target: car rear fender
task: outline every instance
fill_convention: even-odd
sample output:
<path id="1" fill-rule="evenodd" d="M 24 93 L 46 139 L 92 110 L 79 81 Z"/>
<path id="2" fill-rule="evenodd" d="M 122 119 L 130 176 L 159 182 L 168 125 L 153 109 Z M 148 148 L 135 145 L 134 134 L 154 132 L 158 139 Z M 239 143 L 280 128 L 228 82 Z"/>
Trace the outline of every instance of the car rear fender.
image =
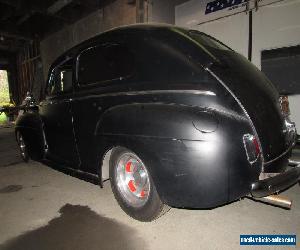
<path id="1" fill-rule="evenodd" d="M 167 204 L 175 206 L 200 207 L 212 207 L 228 201 L 234 200 L 249 193 L 250 183 L 257 179 L 261 168 L 261 161 L 252 164 L 248 162 L 242 139 L 244 134 L 253 133 L 248 118 L 233 112 L 228 113 L 216 110 L 185 105 L 156 103 L 147 104 L 136 103 L 116 106 L 106 111 L 98 122 L 95 133 L 102 143 L 108 144 L 112 147 L 120 145 L 128 148 L 139 155 L 149 163 L 151 175 L 160 195 Z M 209 199 L 205 198 L 207 193 L 212 194 Z M 179 197 L 185 194 L 186 198 Z"/>

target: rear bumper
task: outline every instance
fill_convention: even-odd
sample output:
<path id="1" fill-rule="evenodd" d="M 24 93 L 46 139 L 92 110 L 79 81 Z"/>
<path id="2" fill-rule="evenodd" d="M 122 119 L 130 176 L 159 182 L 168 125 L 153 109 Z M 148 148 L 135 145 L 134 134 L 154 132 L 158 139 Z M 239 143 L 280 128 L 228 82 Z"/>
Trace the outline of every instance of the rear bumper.
<path id="1" fill-rule="evenodd" d="M 290 169 L 280 174 L 273 177 L 257 181 L 257 182 L 252 183 L 251 188 L 251 195 L 254 197 L 264 197 L 275 193 L 285 189 L 296 183 L 300 178 L 300 163 L 298 162 L 297 161 L 297 166 L 295 163 L 291 164 L 292 166 Z"/>

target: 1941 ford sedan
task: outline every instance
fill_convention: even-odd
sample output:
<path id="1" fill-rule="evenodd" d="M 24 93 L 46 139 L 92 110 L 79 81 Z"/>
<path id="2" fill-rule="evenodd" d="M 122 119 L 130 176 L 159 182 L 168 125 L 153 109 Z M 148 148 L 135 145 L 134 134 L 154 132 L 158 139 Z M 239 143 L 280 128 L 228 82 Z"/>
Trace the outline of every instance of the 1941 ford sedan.
<path id="1" fill-rule="evenodd" d="M 171 26 L 135 25 L 112 30 L 86 41 L 63 54 L 51 65 L 46 90 L 46 98 L 38 104 L 30 102 L 16 122 L 16 134 L 23 158 L 55 163 L 74 172 L 97 177 L 101 186 L 105 180 L 110 179 L 113 192 L 119 204 L 126 213 L 137 220 L 150 221 L 164 213 L 168 207 L 211 208 L 248 196 L 256 198 L 267 198 L 297 182 L 300 175 L 299 163 L 288 161 L 296 136 L 295 126 L 289 119 L 286 104 L 263 73 L 243 57 L 215 39 L 203 33 Z M 278 197 L 273 197 L 273 202 L 281 203 Z"/>

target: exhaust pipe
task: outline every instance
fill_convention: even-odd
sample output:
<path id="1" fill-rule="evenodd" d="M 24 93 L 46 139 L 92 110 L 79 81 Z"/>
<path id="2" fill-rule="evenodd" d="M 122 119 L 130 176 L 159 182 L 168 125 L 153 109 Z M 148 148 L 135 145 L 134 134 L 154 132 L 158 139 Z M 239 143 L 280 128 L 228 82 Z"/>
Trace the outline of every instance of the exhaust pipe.
<path id="1" fill-rule="evenodd" d="M 291 209 L 292 205 L 292 201 L 290 199 L 277 195 L 271 195 L 263 197 L 260 198 L 252 197 L 252 199 L 263 202 L 274 205 L 282 207 L 287 209 Z"/>

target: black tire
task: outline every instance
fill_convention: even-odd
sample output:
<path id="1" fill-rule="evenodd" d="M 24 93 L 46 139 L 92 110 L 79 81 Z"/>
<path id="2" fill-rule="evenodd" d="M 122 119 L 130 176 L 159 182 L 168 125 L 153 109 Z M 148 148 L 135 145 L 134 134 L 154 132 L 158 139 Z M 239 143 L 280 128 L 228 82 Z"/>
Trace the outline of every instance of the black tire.
<path id="1" fill-rule="evenodd" d="M 133 218 L 140 221 L 147 222 L 152 221 L 158 218 L 167 212 L 170 208 L 162 202 L 158 194 L 152 179 L 146 166 L 136 154 L 129 150 L 123 147 L 116 147 L 112 152 L 110 160 L 110 172 L 109 170 L 110 177 L 111 187 L 115 197 L 118 203 L 125 213 L 126 213 Z M 147 185 L 149 185 L 149 192 L 147 192 L 147 199 L 144 201 L 137 201 L 143 204 L 136 207 L 126 196 L 118 184 L 117 184 L 120 179 L 118 176 L 118 169 L 123 168 L 119 165 L 123 156 L 129 154 L 141 161 L 142 165 L 146 170 L 147 174 Z M 124 173 L 125 171 L 125 164 L 124 166 Z"/>
<path id="2" fill-rule="evenodd" d="M 16 138 L 17 138 L 17 142 L 19 147 L 21 157 L 23 160 L 23 161 L 27 163 L 29 161 L 29 157 L 28 150 L 23 137 L 20 131 L 17 131 Z"/>

